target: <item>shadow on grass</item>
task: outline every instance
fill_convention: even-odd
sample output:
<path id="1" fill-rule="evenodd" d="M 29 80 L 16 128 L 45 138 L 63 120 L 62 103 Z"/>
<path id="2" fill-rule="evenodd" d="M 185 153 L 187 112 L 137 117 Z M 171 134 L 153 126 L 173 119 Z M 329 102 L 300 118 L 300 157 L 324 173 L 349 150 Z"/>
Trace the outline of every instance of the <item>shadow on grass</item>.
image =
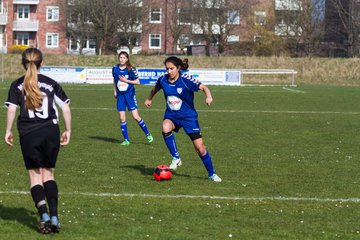
<path id="1" fill-rule="evenodd" d="M 28 210 L 29 209 L 21 208 L 15 208 L 7 207 L 1 204 L 0 205 L 0 217 L 1 219 L 11 221 L 15 221 L 33 230 L 38 231 L 36 224 L 38 220 L 33 212 Z"/>
<path id="2" fill-rule="evenodd" d="M 127 168 L 136 170 L 140 172 L 140 174 L 148 176 L 152 176 L 154 172 L 155 168 L 156 167 L 147 167 L 143 165 L 124 165 L 126 166 L 121 166 L 121 168 Z M 180 174 L 173 171 L 172 174 L 176 176 L 188 177 L 192 177 L 190 175 L 184 174 Z"/>
<path id="3" fill-rule="evenodd" d="M 120 140 L 118 139 L 110 138 L 106 137 L 94 136 L 89 136 L 90 139 L 100 140 L 101 141 L 115 143 L 120 143 Z"/>
<path id="4" fill-rule="evenodd" d="M 95 136 L 89 136 L 88 138 L 101 141 L 107 142 L 120 144 L 121 142 L 121 140 L 119 139 L 111 138 L 107 137 Z M 131 142 L 131 145 L 137 144 L 137 145 L 141 144 L 142 145 L 149 145 L 152 143 L 144 142 L 137 143 Z"/>

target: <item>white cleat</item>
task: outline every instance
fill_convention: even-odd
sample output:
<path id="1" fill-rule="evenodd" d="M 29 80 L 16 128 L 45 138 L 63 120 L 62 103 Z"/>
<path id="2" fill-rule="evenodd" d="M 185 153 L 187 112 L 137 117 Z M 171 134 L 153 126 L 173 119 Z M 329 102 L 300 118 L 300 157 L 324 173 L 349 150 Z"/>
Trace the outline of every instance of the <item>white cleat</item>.
<path id="1" fill-rule="evenodd" d="M 169 167 L 170 170 L 176 170 L 177 168 L 178 167 L 182 165 L 182 163 L 181 159 L 173 158 L 173 159 Z"/>
<path id="2" fill-rule="evenodd" d="M 209 180 L 216 182 L 222 182 L 222 180 L 218 175 L 214 173 L 213 175 L 209 177 Z"/>

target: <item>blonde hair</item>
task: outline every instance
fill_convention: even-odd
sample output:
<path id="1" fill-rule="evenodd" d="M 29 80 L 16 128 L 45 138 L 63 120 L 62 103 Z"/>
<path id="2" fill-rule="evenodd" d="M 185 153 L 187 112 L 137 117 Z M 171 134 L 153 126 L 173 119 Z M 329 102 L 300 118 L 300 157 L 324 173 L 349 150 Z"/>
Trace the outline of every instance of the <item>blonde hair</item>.
<path id="1" fill-rule="evenodd" d="M 41 65 L 43 58 L 41 51 L 35 48 L 28 48 L 23 52 L 22 57 L 22 64 L 26 71 L 24 79 L 23 88 L 22 92 L 25 97 L 25 109 L 35 110 L 37 108 L 41 107 L 42 103 L 43 96 L 39 88 L 38 83 L 38 76 L 37 72 Z"/>

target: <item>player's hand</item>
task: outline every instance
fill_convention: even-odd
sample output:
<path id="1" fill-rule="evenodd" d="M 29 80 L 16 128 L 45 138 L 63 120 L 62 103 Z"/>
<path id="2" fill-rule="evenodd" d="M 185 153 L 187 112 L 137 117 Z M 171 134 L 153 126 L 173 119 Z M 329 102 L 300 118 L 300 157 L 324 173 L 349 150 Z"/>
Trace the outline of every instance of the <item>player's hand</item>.
<path id="1" fill-rule="evenodd" d="M 148 99 L 146 99 L 145 104 L 148 108 L 151 106 L 152 102 L 152 100 Z"/>
<path id="2" fill-rule="evenodd" d="M 213 98 L 211 97 L 207 97 L 206 100 L 205 100 L 207 105 L 210 106 L 212 103 L 213 102 Z"/>
<path id="3" fill-rule="evenodd" d="M 127 78 L 126 77 L 121 75 L 120 77 L 119 75 L 119 80 L 122 82 L 126 82 Z"/>
<path id="4" fill-rule="evenodd" d="M 68 130 L 64 132 L 63 133 L 61 136 L 60 140 L 60 144 L 61 146 L 65 146 L 69 144 L 70 141 L 71 131 L 68 131 Z"/>
<path id="5" fill-rule="evenodd" d="M 13 135 L 11 131 L 7 131 L 5 135 L 5 140 L 6 144 L 10 146 L 11 148 L 13 145 Z"/>

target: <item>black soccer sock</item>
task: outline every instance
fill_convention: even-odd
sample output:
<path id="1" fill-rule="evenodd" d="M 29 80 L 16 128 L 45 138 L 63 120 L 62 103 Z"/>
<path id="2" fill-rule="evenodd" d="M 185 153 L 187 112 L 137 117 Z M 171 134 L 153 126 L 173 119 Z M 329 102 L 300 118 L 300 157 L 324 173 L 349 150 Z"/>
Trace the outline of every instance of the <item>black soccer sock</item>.
<path id="1" fill-rule="evenodd" d="M 47 209 L 45 197 L 45 191 L 42 185 L 36 185 L 31 188 L 31 194 L 36 208 L 37 208 L 40 215 L 40 217 L 41 217 L 43 213 L 47 213 Z"/>
<path id="2" fill-rule="evenodd" d="M 44 183 L 44 185 L 46 198 L 48 203 L 49 207 L 50 216 L 58 216 L 58 188 L 56 183 L 54 180 L 50 180 Z"/>

